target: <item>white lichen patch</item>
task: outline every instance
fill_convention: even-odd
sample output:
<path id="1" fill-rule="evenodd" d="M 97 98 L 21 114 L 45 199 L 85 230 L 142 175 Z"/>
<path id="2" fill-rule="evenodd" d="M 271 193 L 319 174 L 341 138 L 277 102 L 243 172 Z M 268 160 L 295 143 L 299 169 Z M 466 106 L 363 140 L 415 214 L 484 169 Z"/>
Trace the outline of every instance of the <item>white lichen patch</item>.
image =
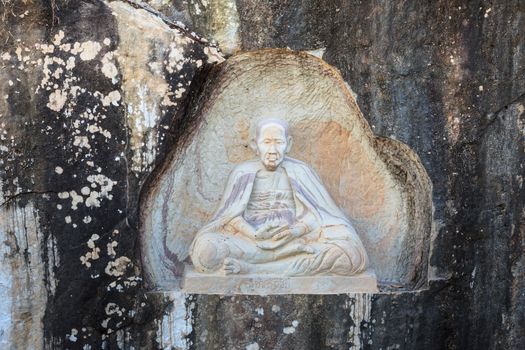
<path id="1" fill-rule="evenodd" d="M 73 190 L 69 192 L 72 202 L 71 205 L 71 209 L 76 210 L 78 209 L 78 204 L 83 203 L 85 199 L 74 190 Z"/>
<path id="2" fill-rule="evenodd" d="M 59 175 L 63 173 L 63 168 L 59 166 L 56 166 L 55 169 L 55 173 L 59 174 Z"/>
<path id="3" fill-rule="evenodd" d="M 69 192 L 60 192 L 59 194 L 58 192 L 58 197 L 61 199 L 65 199 L 69 198 Z"/>
<path id="4" fill-rule="evenodd" d="M 17 47 L 17 49 L 15 51 L 16 55 L 18 60 L 21 61 L 22 59 L 22 49 L 21 47 Z"/>
<path id="5" fill-rule="evenodd" d="M 175 91 L 175 96 L 176 98 L 180 98 L 184 95 L 182 94 L 187 90 L 184 88 L 180 88 Z"/>
<path id="6" fill-rule="evenodd" d="M 88 248 L 90 248 L 90 252 L 89 250 L 85 255 L 80 257 L 81 264 L 87 267 L 87 268 L 91 267 L 91 260 L 96 260 L 100 258 L 100 253 L 101 249 L 100 248 L 96 246 L 95 242 L 100 238 L 98 234 L 93 234 L 87 243 Z"/>
<path id="7" fill-rule="evenodd" d="M 60 112 L 67 117 L 73 116 L 73 110 L 78 113 L 76 101 L 80 94 L 93 95 L 89 88 L 82 86 L 82 78 L 76 75 L 75 69 L 78 61 L 91 61 L 97 58 L 102 50 L 102 44 L 95 41 L 73 42 L 64 42 L 66 34 L 60 30 L 53 36 L 52 43 L 36 43 L 33 50 L 19 46 L 15 51 L 18 61 L 40 67 L 42 71 L 42 78 L 35 92 L 48 94 L 46 106 L 53 111 Z M 112 78 L 112 82 L 116 83 L 116 67 L 113 61 L 114 52 L 107 52 L 101 59 L 102 73 Z M 104 106 L 117 105 L 120 97 L 118 92 L 112 92 L 106 96 L 100 93 L 100 104 Z M 80 142 L 80 147 L 89 148 L 85 140 L 76 139 L 76 143 Z M 91 111 L 97 110 L 97 105 L 90 105 Z M 99 109 L 96 113 L 105 113 Z M 3 58 L 9 57 L 4 53 Z"/>
<path id="8" fill-rule="evenodd" d="M 119 91 L 117 90 L 113 90 L 115 91 L 111 91 L 108 95 L 104 96 L 105 95 L 100 94 L 101 98 L 101 103 L 102 101 L 103 106 L 108 106 L 112 105 L 114 106 L 118 106 L 121 99 L 121 95 Z M 96 92 L 95 95 L 97 95 Z"/>
<path id="9" fill-rule="evenodd" d="M 107 244 L 107 252 L 108 256 L 113 257 L 117 256 L 116 255 L 116 253 L 115 249 L 118 245 L 118 242 L 116 241 L 112 241 Z"/>
<path id="10" fill-rule="evenodd" d="M 113 84 L 115 84 L 119 81 L 117 80 L 118 70 L 113 60 L 114 54 L 113 52 L 107 52 L 103 57 L 101 61 L 102 65 L 101 70 L 104 75 L 108 78 L 111 79 Z"/>
<path id="11" fill-rule="evenodd" d="M 173 93 L 169 91 L 165 93 L 165 95 L 162 101 L 161 100 L 161 105 L 164 106 L 176 106 L 177 104 L 177 103 L 172 101 L 170 97 L 171 95 L 172 97 Z"/>
<path id="12" fill-rule="evenodd" d="M 88 61 L 94 59 L 100 51 L 102 47 L 99 42 L 89 41 L 85 41 L 87 42 L 83 42 L 80 46 L 80 58 L 84 61 Z"/>
<path id="13" fill-rule="evenodd" d="M 85 203 L 86 207 L 100 207 L 100 201 L 104 198 L 110 200 L 114 197 L 111 193 L 113 186 L 117 184 L 117 182 L 110 179 L 102 174 L 97 174 L 95 175 L 89 175 L 87 179 L 90 184 L 91 189 L 89 195 L 86 199 Z"/>
<path id="14" fill-rule="evenodd" d="M 84 147 L 85 148 L 90 149 L 91 147 L 89 143 L 89 140 L 87 136 L 75 136 L 74 139 L 74 143 L 73 141 L 74 146 L 80 147 L 80 148 Z"/>
<path id="15" fill-rule="evenodd" d="M 47 103 L 47 107 L 55 111 L 60 112 L 64 106 L 65 103 L 67 98 L 67 94 L 66 92 L 62 90 L 57 89 L 49 95 L 49 102 Z"/>
<path id="16" fill-rule="evenodd" d="M 40 46 L 41 52 L 45 54 L 49 54 L 54 53 L 55 47 L 56 46 L 49 44 L 51 45 L 41 44 Z M 17 56 L 19 56 L 19 60 L 21 60 L 20 55 Z"/>
<path id="17" fill-rule="evenodd" d="M 111 137 L 111 133 L 107 130 L 106 130 L 99 126 L 97 125 L 91 124 L 87 126 L 87 131 L 90 133 L 99 133 L 105 137 L 106 139 L 110 139 Z"/>
<path id="18" fill-rule="evenodd" d="M 59 46 L 60 45 L 62 40 L 65 36 L 64 32 L 62 30 L 58 30 L 60 31 L 54 36 L 53 40 L 53 44 L 57 46 Z"/>
<path id="19" fill-rule="evenodd" d="M 105 308 L 105 311 L 106 315 L 110 316 L 111 315 L 123 316 L 126 310 L 125 308 L 121 308 L 115 303 L 108 303 Z"/>
<path id="20" fill-rule="evenodd" d="M 119 277 L 120 276 L 124 275 L 125 272 L 131 261 L 129 258 L 125 257 L 120 257 L 115 260 L 108 263 L 105 269 L 105 273 L 111 276 Z"/>
<path id="21" fill-rule="evenodd" d="M 178 42 L 178 46 L 175 42 L 170 44 L 170 50 L 168 55 L 168 59 L 166 67 L 169 73 L 173 73 L 182 69 L 184 64 L 188 62 L 192 59 L 185 56 L 184 46 L 180 45 L 182 39 Z"/>
<path id="22" fill-rule="evenodd" d="M 59 47 L 60 50 L 64 52 L 69 52 L 71 49 L 72 45 L 69 43 L 64 43 L 66 44 L 61 44 Z"/>
<path id="23" fill-rule="evenodd" d="M 136 276 L 131 276 L 123 279 L 121 278 L 120 277 L 118 281 L 114 281 L 109 284 L 107 288 L 108 291 L 114 291 L 114 290 L 121 293 L 125 291 L 128 288 L 135 287 L 139 284 L 137 283 L 142 280 L 140 277 Z"/>
<path id="24" fill-rule="evenodd" d="M 67 60 L 66 63 L 66 67 L 65 65 L 66 70 L 72 70 L 76 65 L 75 61 L 76 61 L 75 57 L 74 56 L 70 56 Z"/>

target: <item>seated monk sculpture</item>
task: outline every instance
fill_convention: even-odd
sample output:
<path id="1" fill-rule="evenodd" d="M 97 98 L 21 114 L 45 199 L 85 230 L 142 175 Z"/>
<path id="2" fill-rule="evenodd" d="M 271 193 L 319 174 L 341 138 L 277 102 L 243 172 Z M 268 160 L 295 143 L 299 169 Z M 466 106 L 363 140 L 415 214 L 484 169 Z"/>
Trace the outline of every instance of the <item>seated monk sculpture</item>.
<path id="1" fill-rule="evenodd" d="M 286 156 L 292 144 L 288 123 L 278 119 L 263 119 L 257 126 L 255 138 L 251 144 L 260 158 L 237 165 L 230 175 L 218 209 L 209 223 L 199 230 L 190 247 L 190 256 L 196 271 L 205 273 L 222 272 L 229 274 L 276 274 L 290 276 L 304 276 L 321 274 L 336 275 L 353 275 L 364 271 L 367 267 L 367 254 L 354 228 L 326 190 L 317 174 L 303 162 Z"/>

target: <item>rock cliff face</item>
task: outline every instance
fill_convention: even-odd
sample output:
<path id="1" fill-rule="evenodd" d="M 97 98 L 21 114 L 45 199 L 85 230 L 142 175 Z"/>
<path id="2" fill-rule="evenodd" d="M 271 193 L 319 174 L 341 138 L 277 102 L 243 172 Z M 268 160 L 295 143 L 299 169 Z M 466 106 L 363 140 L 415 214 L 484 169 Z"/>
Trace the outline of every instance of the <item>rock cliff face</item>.
<path id="1" fill-rule="evenodd" d="M 519 349 L 525 347 L 525 194 L 523 189 L 525 120 L 525 7 L 521 1 L 432 1 L 293 1 L 265 2 L 248 0 L 172 1 L 153 0 L 139 4 L 133 1 L 4 0 L 0 2 L 0 228 L 2 239 L 0 262 L 0 344 L 2 348 L 81 348 L 322 349 L 370 348 L 375 349 Z M 338 69 L 355 93 L 357 102 L 375 135 L 401 140 L 417 153 L 432 182 L 433 221 L 427 288 L 411 291 L 396 290 L 372 295 L 223 297 L 150 292 L 145 284 L 139 244 L 139 207 L 142 189 L 149 187 L 156 169 L 169 160 L 170 151 L 188 144 L 195 124 L 192 117 L 210 72 L 230 54 L 260 48 L 287 48 L 313 52 Z M 194 31 L 224 47 L 223 53 Z"/>

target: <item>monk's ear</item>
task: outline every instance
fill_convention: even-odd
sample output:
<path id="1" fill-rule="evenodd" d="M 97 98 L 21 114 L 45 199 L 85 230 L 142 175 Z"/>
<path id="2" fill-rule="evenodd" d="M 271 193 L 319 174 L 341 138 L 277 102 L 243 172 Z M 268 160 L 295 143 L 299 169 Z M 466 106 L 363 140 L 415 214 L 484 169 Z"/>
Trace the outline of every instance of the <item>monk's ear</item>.
<path id="1" fill-rule="evenodd" d="M 256 139 L 251 139 L 250 142 L 250 146 L 254 152 L 258 155 L 258 151 L 257 144 L 255 140 Z"/>
<path id="2" fill-rule="evenodd" d="M 287 146 L 285 150 L 285 153 L 288 153 L 290 150 L 293 144 L 293 139 L 290 135 L 287 140 Z"/>

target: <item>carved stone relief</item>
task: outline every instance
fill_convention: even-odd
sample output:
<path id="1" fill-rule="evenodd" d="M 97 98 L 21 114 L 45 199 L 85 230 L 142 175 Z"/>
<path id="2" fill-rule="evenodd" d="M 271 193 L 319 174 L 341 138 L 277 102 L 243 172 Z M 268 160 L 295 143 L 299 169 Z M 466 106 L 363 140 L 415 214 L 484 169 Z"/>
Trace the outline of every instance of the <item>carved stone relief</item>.
<path id="1" fill-rule="evenodd" d="M 290 126 L 293 144 L 288 155 L 291 163 L 294 159 L 302 160 L 300 170 L 314 169 L 318 176 L 317 180 L 308 179 L 305 189 L 324 188 L 354 231 L 343 234 L 346 241 L 362 244 L 352 256 L 363 257 L 343 264 L 344 269 L 326 270 L 290 269 L 290 264 L 278 265 L 284 260 L 299 256 L 316 255 L 322 248 L 304 244 L 304 240 L 280 246 L 287 249 L 282 257 L 270 259 L 284 275 L 294 276 L 285 288 L 298 293 L 302 286 L 317 283 L 307 279 L 316 274 L 345 276 L 339 283 L 352 287 L 348 276 L 365 271 L 367 254 L 369 267 L 374 270 L 380 283 L 400 285 L 406 288 L 420 287 L 426 283 L 427 263 L 431 225 L 431 184 L 416 155 L 406 146 L 397 141 L 375 137 L 359 110 L 350 90 L 335 70 L 317 57 L 285 50 L 264 50 L 237 55 L 228 59 L 210 80 L 191 117 L 196 126 L 184 145 L 180 143 L 147 190 L 142 207 L 142 251 L 144 267 L 151 286 L 163 289 L 181 289 L 185 267 L 195 263 L 196 270 L 186 270 L 191 274 L 235 274 L 228 280 L 234 280 L 244 274 L 253 279 L 235 292 L 255 293 L 253 286 L 263 283 L 256 275 L 276 272 L 260 264 L 247 264 L 246 260 L 221 252 L 219 241 L 222 233 L 242 231 L 243 222 L 258 219 L 243 212 L 242 219 L 210 228 L 220 219 L 235 217 L 220 212 L 222 206 L 237 190 L 230 187 L 238 181 L 232 177 L 250 174 L 250 196 L 242 200 L 243 205 L 264 200 L 264 192 L 256 199 L 258 170 L 268 171 L 263 159 L 253 162 L 254 151 L 250 144 L 258 122 L 264 118 L 274 118 Z M 309 224 L 295 228 L 293 219 L 288 225 L 280 224 L 271 229 L 245 230 L 251 234 L 266 232 L 262 240 L 252 239 L 258 248 L 275 254 L 276 249 L 261 249 L 260 245 L 281 243 L 289 233 L 299 235 L 312 231 Z M 299 179 L 284 157 L 280 169 L 284 176 L 273 177 L 281 194 L 291 189 L 293 201 L 282 197 L 280 201 L 304 206 L 292 184 Z M 200 260 L 199 255 L 220 254 L 219 261 Z M 200 280 L 200 288 L 213 286 L 214 282 Z M 342 292 L 336 288 L 331 292 Z M 258 167 L 256 172 L 250 166 Z"/>

